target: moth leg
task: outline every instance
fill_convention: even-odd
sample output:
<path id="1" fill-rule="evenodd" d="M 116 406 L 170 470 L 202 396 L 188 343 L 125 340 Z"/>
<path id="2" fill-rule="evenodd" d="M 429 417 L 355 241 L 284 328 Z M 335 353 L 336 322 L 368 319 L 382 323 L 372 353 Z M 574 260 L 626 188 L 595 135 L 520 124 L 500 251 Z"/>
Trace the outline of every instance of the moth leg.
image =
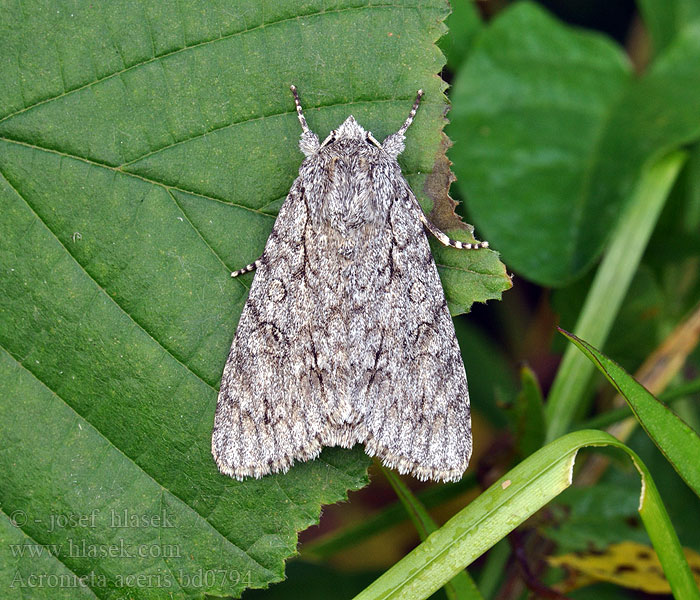
<path id="1" fill-rule="evenodd" d="M 231 277 L 237 277 L 253 270 L 261 266 L 262 262 L 262 257 L 242 268 L 231 273 Z"/>
<path id="2" fill-rule="evenodd" d="M 461 249 L 472 250 L 490 247 L 487 241 L 471 243 L 466 243 L 452 239 L 443 232 L 428 220 L 421 210 L 420 217 L 421 221 L 428 231 L 434 235 L 437 240 L 446 246 Z"/>
<path id="3" fill-rule="evenodd" d="M 298 118 L 302 128 L 302 132 L 299 146 L 302 152 L 308 157 L 315 153 L 320 147 L 319 140 L 316 134 L 311 131 L 304 116 L 298 94 L 296 86 L 291 85 L 290 88 L 294 97 L 294 100 Z"/>
<path id="4" fill-rule="evenodd" d="M 403 150 L 404 146 L 403 141 L 407 130 L 413 121 L 415 116 L 423 94 L 423 89 L 418 90 L 416 98 L 405 122 L 397 132 L 387 137 L 382 146 L 390 154 L 397 155 Z M 460 249 L 473 249 L 488 248 L 490 244 L 486 241 L 471 243 L 464 243 L 458 240 L 453 240 L 428 220 L 415 199 L 413 200 L 420 212 L 420 219 L 423 224 L 443 245 Z"/>

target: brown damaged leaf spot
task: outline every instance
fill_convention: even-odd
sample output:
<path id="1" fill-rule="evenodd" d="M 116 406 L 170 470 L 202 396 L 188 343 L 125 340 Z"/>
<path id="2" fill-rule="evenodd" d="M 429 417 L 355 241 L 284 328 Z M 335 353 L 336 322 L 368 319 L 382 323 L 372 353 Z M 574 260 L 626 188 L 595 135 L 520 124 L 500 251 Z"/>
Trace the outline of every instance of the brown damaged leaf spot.
<path id="1" fill-rule="evenodd" d="M 450 197 L 449 192 L 450 186 L 456 179 L 451 170 L 452 163 L 446 155 L 447 150 L 452 146 L 451 140 L 442 131 L 440 145 L 434 163 L 432 172 L 427 176 L 423 187 L 423 193 L 432 200 L 433 206 L 428 217 L 435 226 L 444 231 L 459 230 L 467 230 L 471 236 L 473 232 L 473 227 L 463 222 L 461 218 L 456 214 L 455 210 L 458 203 Z"/>

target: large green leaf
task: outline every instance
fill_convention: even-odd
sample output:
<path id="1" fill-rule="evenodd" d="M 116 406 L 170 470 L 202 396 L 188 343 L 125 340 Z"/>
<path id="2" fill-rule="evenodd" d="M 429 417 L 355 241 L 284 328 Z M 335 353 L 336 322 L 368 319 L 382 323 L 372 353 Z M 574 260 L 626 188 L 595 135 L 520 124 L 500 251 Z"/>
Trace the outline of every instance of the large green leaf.
<path id="1" fill-rule="evenodd" d="M 652 46 L 655 53 L 660 53 L 671 43 L 678 33 L 687 24 L 700 17 L 700 2 L 696 0 L 638 0 L 638 4 L 651 38 Z"/>
<path id="2" fill-rule="evenodd" d="M 288 474 L 238 482 L 217 473 L 209 448 L 218 383 L 250 279 L 231 280 L 229 272 L 257 258 L 302 158 L 297 148 L 299 129 L 288 87 L 297 84 L 311 125 L 322 136 L 351 112 L 380 138 L 400 126 L 420 86 L 427 95 L 409 135 L 402 166 L 426 207 L 443 214 L 450 211 L 444 167 L 444 83 L 436 76 L 445 61 L 434 44 L 449 8 L 444 0 L 393 3 L 297 1 L 262 3 L 251 0 L 237 3 L 29 2 L 3 5 L 0 36 L 0 249 L 0 433 L 2 437 L 0 499 L 5 543 L 0 550 L 3 578 L 48 572 L 87 576 L 85 594 L 103 598 L 136 597 L 202 598 L 204 594 L 237 595 L 247 586 L 262 587 L 283 577 L 284 559 L 296 551 L 297 531 L 317 522 L 321 504 L 334 502 L 366 483 L 367 458 L 361 450 L 326 450 L 317 461 L 296 465 Z M 508 282 L 494 252 L 451 257 L 447 273 L 465 271 L 485 260 Z M 466 277 L 449 279 L 448 293 L 463 308 L 491 292 L 470 294 Z M 111 515 L 161 516 L 161 525 L 111 527 Z M 13 553 L 15 540 L 37 549 L 54 544 L 41 558 Z M 93 523 L 51 527 L 52 520 L 96 514 Z M 148 557 L 112 555 L 108 549 L 115 544 L 152 553 Z"/>
<path id="3" fill-rule="evenodd" d="M 641 79 L 634 79 L 622 50 L 598 34 L 577 31 L 563 25 L 529 2 L 519 2 L 499 16 L 479 37 L 454 83 L 450 136 L 456 141 L 452 154 L 458 181 L 478 229 L 503 255 L 508 266 L 543 285 L 562 285 L 581 275 L 598 256 L 635 184 L 644 165 L 683 143 L 700 137 L 700 71 L 695 67 L 700 61 L 700 22 L 687 25 Z"/>

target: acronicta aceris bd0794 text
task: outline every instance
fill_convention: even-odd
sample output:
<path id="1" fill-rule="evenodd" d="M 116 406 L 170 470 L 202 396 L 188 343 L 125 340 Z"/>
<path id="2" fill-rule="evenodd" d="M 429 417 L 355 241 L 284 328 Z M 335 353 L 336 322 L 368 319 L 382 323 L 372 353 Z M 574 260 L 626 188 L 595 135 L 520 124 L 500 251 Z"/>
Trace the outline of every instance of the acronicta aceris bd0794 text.
<path id="1" fill-rule="evenodd" d="M 488 248 L 487 242 L 465 243 L 451 239 L 427 219 L 396 162 L 404 147 L 405 133 L 417 112 L 421 90 L 403 126 L 380 143 L 350 116 L 321 143 L 306 123 L 295 87 L 291 87 L 302 131 L 299 147 L 306 157 L 275 222 L 261 258 L 231 275 L 237 276 L 257 268 L 223 372 L 212 439 L 212 453 L 221 472 L 239 479 L 286 471 L 294 462 L 315 458 L 324 446 L 364 444 L 367 454 L 378 456 L 385 465 L 421 479 L 459 481 L 468 464 L 472 445 L 469 399 L 466 375 L 451 318 L 427 238 L 426 229 L 443 244 L 462 249 Z"/>

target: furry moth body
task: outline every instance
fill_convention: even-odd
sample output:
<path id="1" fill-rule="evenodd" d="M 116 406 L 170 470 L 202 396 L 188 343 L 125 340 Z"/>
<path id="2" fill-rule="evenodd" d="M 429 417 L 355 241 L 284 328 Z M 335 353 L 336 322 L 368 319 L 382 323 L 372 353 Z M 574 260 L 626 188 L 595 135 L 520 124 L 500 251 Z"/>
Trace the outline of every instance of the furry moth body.
<path id="1" fill-rule="evenodd" d="M 326 446 L 350 447 L 359 442 L 386 465 L 422 479 L 459 480 L 468 465 L 472 444 L 467 380 L 454 329 L 425 230 L 432 232 L 442 244 L 465 249 L 487 248 L 487 241 L 468 244 L 452 240 L 427 221 L 396 160 L 404 148 L 404 135 L 417 112 L 421 90 L 403 126 L 380 143 L 350 116 L 322 142 L 307 126 L 294 85 L 292 89 L 302 130 L 300 148 L 306 157 L 275 222 L 261 258 L 231 275 L 235 276 L 257 269 L 223 373 L 212 439 L 212 453 L 221 472 L 239 479 L 287 470 L 296 461 L 312 460 Z"/>

